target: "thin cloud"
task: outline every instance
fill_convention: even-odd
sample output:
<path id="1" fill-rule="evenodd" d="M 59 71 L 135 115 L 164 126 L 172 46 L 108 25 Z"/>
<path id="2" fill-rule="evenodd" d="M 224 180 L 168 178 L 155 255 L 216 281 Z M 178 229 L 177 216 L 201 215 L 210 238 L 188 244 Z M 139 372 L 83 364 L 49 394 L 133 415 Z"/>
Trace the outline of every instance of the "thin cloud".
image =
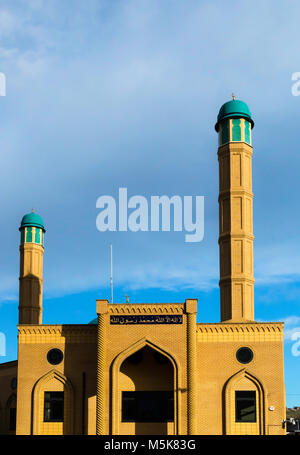
<path id="1" fill-rule="evenodd" d="M 256 124 L 254 131 L 254 215 L 255 229 L 254 256 L 256 286 L 297 283 L 300 275 L 299 246 L 297 215 L 292 223 L 284 224 L 298 203 L 297 174 L 299 168 L 298 139 L 293 123 L 297 117 L 299 102 L 290 95 L 290 72 L 298 70 L 290 65 L 297 53 L 299 4 L 283 9 L 268 1 L 253 10 L 238 2 L 234 10 L 207 2 L 172 2 L 172 9 L 158 1 L 124 2 L 75 1 L 71 15 L 69 6 L 59 1 L 47 2 L 33 1 L 15 4 L 3 1 L 0 16 L 4 26 L 0 41 L 0 52 L 4 57 L 2 70 L 7 74 L 7 98 L 2 100 L 1 149 L 5 150 L 1 178 L 0 202 L 5 209 L 7 223 L 1 228 L 7 241 L 3 248 L 0 269 L 11 277 L 0 286 L 2 294 L 17 293 L 18 244 L 18 223 L 23 214 L 33 207 L 44 216 L 47 229 L 45 255 L 45 293 L 66 293 L 107 285 L 106 243 L 117 240 L 119 255 L 124 258 L 120 264 L 119 282 L 135 288 L 175 288 L 215 289 L 219 276 L 218 251 L 218 194 L 217 141 L 213 126 L 220 104 L 228 99 L 232 91 L 249 102 Z M 184 249 L 181 238 L 171 243 L 162 235 L 155 238 L 149 235 L 136 242 L 135 237 L 101 236 L 95 230 L 95 201 L 100 194 L 111 194 L 125 184 L 135 194 L 202 194 L 206 196 L 205 239 L 198 248 Z M 282 173 L 282 152 L 286 135 L 281 130 L 289 125 L 289 148 L 285 149 L 285 162 L 290 163 L 288 175 Z M 235 26 L 235 35 L 223 33 L 223 23 Z M 274 197 L 274 185 L 280 175 L 281 188 Z M 273 142 L 274 129 L 282 134 L 277 143 Z M 238 34 L 245 36 L 243 42 L 235 41 Z M 278 196 L 283 200 L 279 211 Z M 274 126 L 273 122 L 280 122 L 280 129 Z"/>

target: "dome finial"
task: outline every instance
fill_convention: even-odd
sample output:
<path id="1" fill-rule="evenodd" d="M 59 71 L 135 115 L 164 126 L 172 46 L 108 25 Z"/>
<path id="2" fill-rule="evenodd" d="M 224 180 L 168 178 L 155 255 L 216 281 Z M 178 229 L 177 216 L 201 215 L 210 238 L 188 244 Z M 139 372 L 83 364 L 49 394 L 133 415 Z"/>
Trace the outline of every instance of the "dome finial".
<path id="1" fill-rule="evenodd" d="M 32 208 L 31 212 L 32 210 L 32 213 L 34 213 L 34 209 Z"/>
<path id="2" fill-rule="evenodd" d="M 235 100 L 235 96 L 233 92 L 232 95 L 233 100 Z"/>

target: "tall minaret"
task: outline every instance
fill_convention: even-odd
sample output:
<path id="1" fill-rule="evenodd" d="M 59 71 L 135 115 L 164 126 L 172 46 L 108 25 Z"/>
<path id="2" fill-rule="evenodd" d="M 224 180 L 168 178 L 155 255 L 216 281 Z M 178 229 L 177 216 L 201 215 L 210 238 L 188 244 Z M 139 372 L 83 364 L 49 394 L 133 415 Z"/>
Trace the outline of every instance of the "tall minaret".
<path id="1" fill-rule="evenodd" d="M 252 151 L 251 130 L 254 125 L 249 108 L 245 102 L 235 99 L 233 94 L 233 100 L 225 103 L 220 109 L 215 128 L 219 135 L 218 159 L 219 163 L 219 237 L 220 259 L 220 283 L 221 321 L 241 322 L 254 320 L 254 288 L 253 265 L 253 206 L 252 179 Z"/>
<path id="2" fill-rule="evenodd" d="M 44 236 L 45 230 L 42 218 L 32 211 L 32 213 L 26 214 L 22 219 L 20 229 L 21 234 L 20 255 L 19 312 L 19 324 L 42 324 L 42 301 L 43 279 L 43 265 L 44 243 Z"/>

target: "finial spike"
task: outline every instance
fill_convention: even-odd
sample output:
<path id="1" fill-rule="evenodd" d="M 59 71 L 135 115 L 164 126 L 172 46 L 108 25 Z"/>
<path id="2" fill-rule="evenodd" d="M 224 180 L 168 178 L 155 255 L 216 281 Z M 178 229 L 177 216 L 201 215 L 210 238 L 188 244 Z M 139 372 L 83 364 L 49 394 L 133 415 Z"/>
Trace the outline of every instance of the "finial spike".
<path id="1" fill-rule="evenodd" d="M 32 213 L 34 213 L 34 209 L 32 207 Z"/>
<path id="2" fill-rule="evenodd" d="M 129 297 L 126 293 L 125 295 L 126 299 L 126 303 L 129 303 Z"/>
<path id="3" fill-rule="evenodd" d="M 235 100 L 235 96 L 233 92 L 232 95 L 233 100 Z"/>

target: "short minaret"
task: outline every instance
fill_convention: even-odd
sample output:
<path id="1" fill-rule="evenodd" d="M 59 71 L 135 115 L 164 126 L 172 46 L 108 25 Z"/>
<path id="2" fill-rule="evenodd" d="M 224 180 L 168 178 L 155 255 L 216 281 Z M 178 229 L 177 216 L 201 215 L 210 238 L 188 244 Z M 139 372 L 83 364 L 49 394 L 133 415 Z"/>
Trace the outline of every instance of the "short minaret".
<path id="1" fill-rule="evenodd" d="M 33 212 L 26 215 L 22 218 L 20 229 L 21 234 L 20 255 L 19 312 L 19 324 L 42 324 L 42 301 L 43 279 L 43 265 L 44 243 L 44 236 L 45 230 L 42 218 Z"/>
<path id="2" fill-rule="evenodd" d="M 220 259 L 220 283 L 221 321 L 241 322 L 254 320 L 254 288 L 253 265 L 253 204 L 252 181 L 252 151 L 251 130 L 254 125 L 249 108 L 243 101 L 238 100 L 234 99 L 226 103 L 220 109 L 215 128 L 219 135 L 218 159 L 219 163 L 219 237 Z"/>

